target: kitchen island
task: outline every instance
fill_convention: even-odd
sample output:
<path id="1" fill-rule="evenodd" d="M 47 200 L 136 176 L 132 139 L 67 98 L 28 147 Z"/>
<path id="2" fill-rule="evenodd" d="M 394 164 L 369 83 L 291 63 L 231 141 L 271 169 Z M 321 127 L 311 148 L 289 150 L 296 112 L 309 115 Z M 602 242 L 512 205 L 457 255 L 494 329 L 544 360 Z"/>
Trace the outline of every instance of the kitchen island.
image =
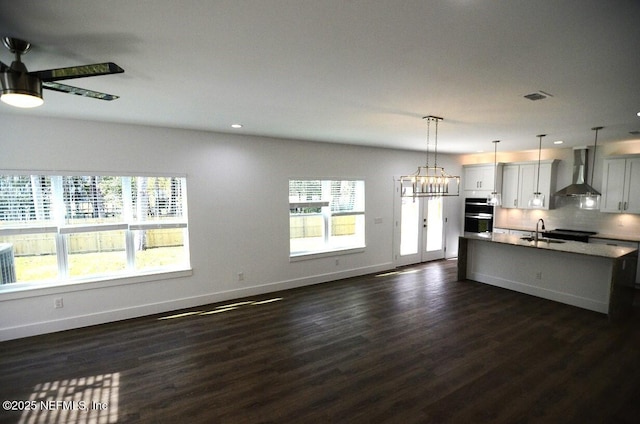
<path id="1" fill-rule="evenodd" d="M 536 241 L 516 235 L 484 233 L 486 234 L 465 233 L 459 240 L 458 281 L 467 279 L 525 293 L 606 314 L 613 320 L 623 319 L 632 309 L 634 293 L 633 288 L 637 264 L 637 249 L 579 242 L 542 239 Z"/>

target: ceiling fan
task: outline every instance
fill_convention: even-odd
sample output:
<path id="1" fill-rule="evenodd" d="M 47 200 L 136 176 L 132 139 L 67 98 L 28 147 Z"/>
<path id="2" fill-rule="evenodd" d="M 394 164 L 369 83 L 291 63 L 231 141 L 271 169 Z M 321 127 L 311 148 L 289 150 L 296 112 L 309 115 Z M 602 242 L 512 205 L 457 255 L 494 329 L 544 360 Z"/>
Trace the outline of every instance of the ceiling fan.
<path id="1" fill-rule="evenodd" d="M 1 85 L 0 100 L 13 106 L 26 108 L 39 106 L 43 104 L 42 93 L 42 88 L 60 92 L 68 93 L 97 99 L 110 101 L 119 98 L 118 96 L 80 88 L 58 83 L 57 81 L 69 79 L 97 76 L 124 72 L 124 70 L 114 63 L 110 62 L 61 68 L 29 72 L 21 60 L 21 56 L 29 51 L 31 47 L 30 43 L 20 39 L 9 37 L 3 37 L 2 40 L 5 47 L 15 54 L 15 60 L 8 66 L 0 61 L 0 81 Z"/>

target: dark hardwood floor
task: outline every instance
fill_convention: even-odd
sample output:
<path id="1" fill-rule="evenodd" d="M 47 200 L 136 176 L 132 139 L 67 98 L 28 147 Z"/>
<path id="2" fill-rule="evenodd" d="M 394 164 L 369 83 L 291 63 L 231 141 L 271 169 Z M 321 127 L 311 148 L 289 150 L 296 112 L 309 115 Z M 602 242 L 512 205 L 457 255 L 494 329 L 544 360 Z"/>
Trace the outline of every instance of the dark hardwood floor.
<path id="1" fill-rule="evenodd" d="M 59 423 L 73 422 L 306 423 L 640 423 L 640 314 L 637 308 L 628 323 L 611 324 L 604 315 L 473 282 L 456 280 L 456 261 L 440 261 L 402 269 L 386 274 L 365 276 L 172 313 L 0 343 L 0 399 L 34 401 L 35 411 L 0 411 L 1 423 L 36 422 Z M 102 402 L 102 408 L 89 402 Z"/>

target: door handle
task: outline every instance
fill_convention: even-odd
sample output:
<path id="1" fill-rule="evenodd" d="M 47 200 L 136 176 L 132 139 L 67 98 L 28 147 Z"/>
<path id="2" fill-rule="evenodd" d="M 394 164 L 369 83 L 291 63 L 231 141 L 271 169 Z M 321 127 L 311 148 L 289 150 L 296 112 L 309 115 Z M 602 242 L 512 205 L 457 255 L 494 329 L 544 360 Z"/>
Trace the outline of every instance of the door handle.
<path id="1" fill-rule="evenodd" d="M 624 202 L 624 210 L 627 210 L 628 208 L 628 202 Z"/>
<path id="2" fill-rule="evenodd" d="M 622 202 L 619 202 L 618 206 L 618 210 L 622 210 Z"/>

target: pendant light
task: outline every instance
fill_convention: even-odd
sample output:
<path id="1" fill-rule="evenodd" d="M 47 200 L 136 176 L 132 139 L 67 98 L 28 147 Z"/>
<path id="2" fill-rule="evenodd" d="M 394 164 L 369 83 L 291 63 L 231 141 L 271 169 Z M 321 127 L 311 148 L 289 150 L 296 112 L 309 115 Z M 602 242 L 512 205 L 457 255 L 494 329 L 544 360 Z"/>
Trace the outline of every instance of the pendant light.
<path id="1" fill-rule="evenodd" d="M 487 196 L 487 204 L 494 206 L 501 206 L 501 194 L 497 192 L 496 188 L 497 182 L 498 165 L 497 164 L 497 145 L 501 140 L 495 140 L 492 142 L 494 145 L 494 186 L 493 190 L 491 194 Z"/>
<path id="2" fill-rule="evenodd" d="M 598 210 L 600 207 L 600 193 L 591 191 L 579 196 L 580 200 L 579 205 L 580 209 L 589 210 Z M 595 160 L 597 147 L 598 133 L 599 130 L 603 129 L 603 126 L 590 128 L 595 132 L 595 137 L 593 155 L 591 171 L 591 177 L 589 187 L 591 190 L 593 186 L 593 177 L 595 169 Z"/>
<path id="3" fill-rule="evenodd" d="M 528 205 L 531 208 L 544 208 L 545 204 L 545 196 L 539 190 L 540 171 L 541 155 L 541 150 L 542 138 L 546 136 L 546 134 L 541 134 L 537 136 L 539 139 L 539 150 L 537 172 L 537 177 L 536 190 L 533 194 L 529 200 Z"/>
<path id="4" fill-rule="evenodd" d="M 459 189 L 460 177 L 447 174 L 443 167 L 438 167 L 437 162 L 438 124 L 444 118 L 429 115 L 424 117 L 427 122 L 427 145 L 426 162 L 425 166 L 419 166 L 415 173 L 405 176 L 400 176 L 401 190 L 401 197 L 432 197 L 459 196 Z M 429 163 L 430 127 L 432 122 L 435 123 L 435 138 L 434 163 L 431 167 Z"/>

